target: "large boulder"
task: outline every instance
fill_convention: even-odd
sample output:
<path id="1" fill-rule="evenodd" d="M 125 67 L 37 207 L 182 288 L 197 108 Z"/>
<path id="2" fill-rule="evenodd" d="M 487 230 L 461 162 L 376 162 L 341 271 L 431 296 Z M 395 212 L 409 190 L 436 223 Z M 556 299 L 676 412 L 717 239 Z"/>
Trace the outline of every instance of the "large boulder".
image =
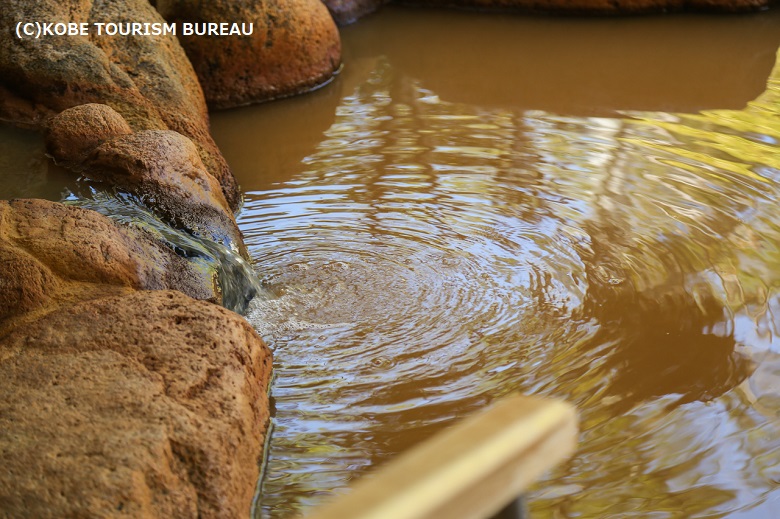
<path id="1" fill-rule="evenodd" d="M 254 24 L 252 34 L 248 36 L 178 36 L 196 71 L 209 105 L 218 108 L 226 108 L 293 95 L 307 91 L 330 80 L 340 67 L 341 44 L 339 34 L 334 22 L 321 0 L 255 0 L 246 2 L 231 0 L 157 0 L 157 8 L 168 21 L 177 23 L 186 22 L 197 23 L 220 22 Z"/>
<path id="2" fill-rule="evenodd" d="M 125 0 L 118 2 L 107 0 L 7 0 L 0 11 L 0 109 L 0 118 L 22 126 L 41 128 L 47 118 L 73 106 L 89 103 L 101 103 L 109 105 L 122 115 L 133 130 L 173 130 L 192 139 L 208 171 L 219 181 L 230 207 L 235 210 L 240 205 L 240 194 L 236 182 L 210 134 L 207 108 L 197 77 L 175 36 L 102 36 L 92 29 L 87 36 L 57 36 L 17 39 L 13 29 L 19 21 L 94 23 L 122 22 L 161 23 L 165 22 L 147 0 Z"/>
<path id="3" fill-rule="evenodd" d="M 216 305 L 198 301 L 174 291 L 142 291 L 127 295 L 88 301 L 55 310 L 35 322 L 7 333 L 0 340 L 0 479 L 0 515 L 11 517 L 174 517 L 229 518 L 248 517 L 269 417 L 266 390 L 271 369 L 269 350 L 243 318 Z"/>
<path id="4" fill-rule="evenodd" d="M 175 289 L 195 298 L 219 302 L 221 297 L 216 282 L 216 272 L 193 264 L 139 230 L 120 226 L 96 212 L 42 200 L 0 201 L 0 331 L 8 318 L 21 316 L 30 312 L 45 312 L 50 305 L 125 292 L 138 289 Z"/>

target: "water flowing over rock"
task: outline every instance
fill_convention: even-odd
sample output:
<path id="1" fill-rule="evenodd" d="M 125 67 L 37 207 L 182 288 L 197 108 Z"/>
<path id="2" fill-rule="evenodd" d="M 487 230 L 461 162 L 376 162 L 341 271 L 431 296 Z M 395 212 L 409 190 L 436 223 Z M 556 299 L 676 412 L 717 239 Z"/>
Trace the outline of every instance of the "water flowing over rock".
<path id="1" fill-rule="evenodd" d="M 250 509 L 269 419 L 267 388 L 271 369 L 269 349 L 242 317 L 213 303 L 223 303 L 222 270 L 200 257 L 181 257 L 160 234 L 117 224 L 94 211 L 38 200 L 0 202 L 0 408 L 0 515 L 34 517 L 107 516 L 154 517 L 244 517 Z M 48 152 L 62 165 L 99 184 L 109 193 L 128 194 L 177 232 L 182 231 L 246 252 L 232 213 L 241 203 L 237 184 L 210 135 L 205 99 L 192 67 L 174 36 L 75 36 L 17 40 L 11 28 L 20 21 L 88 23 L 163 22 L 158 13 L 145 1 L 76 0 L 27 2 L 9 0 L 0 13 L 0 92 L 0 121 L 47 131 Z"/>
<path id="2" fill-rule="evenodd" d="M 98 36 L 94 30 L 87 36 L 77 36 L 17 39 L 12 28 L 20 21 L 68 21 L 77 23 L 140 22 L 160 23 L 165 22 L 146 0 L 130 0 L 119 2 L 104 0 L 27 1 L 23 0 L 8 0 L 0 11 L 0 73 L 0 119 L 22 126 L 41 128 L 47 118 L 73 106 L 89 103 L 101 103 L 109 105 L 122 115 L 133 130 L 173 130 L 193 140 L 206 169 L 219 181 L 231 209 L 236 209 L 240 203 L 240 193 L 236 182 L 209 132 L 206 104 L 196 75 L 175 36 Z"/>
<path id="3" fill-rule="evenodd" d="M 243 242 L 229 206 L 216 179 L 210 175 L 203 164 L 193 143 L 181 134 L 164 130 L 148 130 L 132 133 L 122 117 L 108 106 L 92 104 L 79 106 L 64 111 L 47 122 L 46 140 L 49 153 L 62 164 L 76 170 L 90 179 L 132 194 L 172 226 L 244 252 Z"/>
<path id="4" fill-rule="evenodd" d="M 180 257 L 141 230 L 117 224 L 94 211 L 41 200 L 0 201 L 0 432 L 0 515 L 19 517 L 117 516 L 140 517 L 243 517 L 249 512 L 269 417 L 267 391 L 271 355 L 264 343 L 242 317 L 215 304 L 221 297 L 214 283 L 216 272 Z"/>
<path id="5" fill-rule="evenodd" d="M 215 0 L 207 2 L 192 0 L 157 0 L 157 9 L 170 22 L 204 22 L 255 23 L 251 36 L 178 36 L 197 73 L 209 105 L 218 108 L 233 107 L 288 96 L 307 91 L 328 81 L 339 68 L 341 49 L 339 34 L 333 20 L 320 0 L 291 0 L 244 2 L 229 0 Z"/>
<path id="6" fill-rule="evenodd" d="M 169 214 L 171 220 L 182 223 L 184 228 L 198 233 L 211 234 L 214 241 L 225 241 L 214 236 L 223 235 L 232 243 L 240 243 L 240 235 L 217 182 L 205 169 L 192 142 L 174 131 L 147 130 L 120 137 L 104 143 L 96 148 L 85 163 L 88 175 L 104 181 L 120 189 L 127 189 L 144 197 L 151 197 L 155 200 L 154 208 Z"/>
<path id="7" fill-rule="evenodd" d="M 115 294 L 137 289 L 175 289 L 195 298 L 219 302 L 221 297 L 215 282 L 216 273 L 193 264 L 139 230 L 115 225 L 111 220 L 95 212 L 41 200 L 0 201 L 0 331 L 6 326 L 4 319 L 34 311 L 46 312 L 48 305 Z"/>
<path id="8" fill-rule="evenodd" d="M 0 345 L 0 512 L 11 517 L 246 517 L 251 504 L 268 412 L 265 391 L 270 371 L 270 354 L 260 338 L 242 317 L 209 303 L 194 300 L 175 291 L 142 291 L 127 295 L 88 301 L 54 311 L 28 325 L 2 336 Z"/>

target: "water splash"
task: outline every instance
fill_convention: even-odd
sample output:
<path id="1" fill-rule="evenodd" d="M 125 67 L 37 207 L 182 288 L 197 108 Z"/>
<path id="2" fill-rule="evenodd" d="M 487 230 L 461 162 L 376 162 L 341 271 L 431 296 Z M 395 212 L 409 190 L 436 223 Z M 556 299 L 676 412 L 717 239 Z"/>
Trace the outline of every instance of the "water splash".
<path id="1" fill-rule="evenodd" d="M 93 210 L 104 215 L 121 224 L 140 228 L 171 248 L 181 256 L 205 268 L 214 268 L 218 276 L 218 282 L 222 295 L 222 304 L 225 308 L 240 313 L 244 313 L 253 299 L 265 301 L 273 299 L 273 294 L 262 285 L 251 264 L 229 247 L 203 237 L 195 237 L 181 230 L 172 227 L 158 217 L 133 196 L 120 192 L 110 192 L 87 186 L 76 193 L 70 192 L 62 201 L 67 204 Z"/>
<path id="2" fill-rule="evenodd" d="M 275 302 L 253 305 L 248 317 L 275 351 L 275 428 L 256 516 L 291 517 L 345 487 L 357 476 L 440 429 L 447 423 L 511 391 L 563 397 L 579 406 L 583 432 L 578 455 L 531 491 L 533 512 L 541 517 L 645 516 L 671 509 L 687 516 L 723 514 L 762 505 L 775 485 L 780 442 L 767 433 L 777 426 L 777 315 L 780 310 L 780 227 L 776 222 L 778 165 L 775 116 L 748 110 L 694 114 L 634 113 L 621 117 L 581 117 L 446 102 L 415 79 L 400 77 L 389 62 L 379 59 L 367 80 L 340 101 L 334 122 L 289 178 L 249 193 L 239 222 L 250 251 L 263 257 L 264 281 L 281 295 Z"/>

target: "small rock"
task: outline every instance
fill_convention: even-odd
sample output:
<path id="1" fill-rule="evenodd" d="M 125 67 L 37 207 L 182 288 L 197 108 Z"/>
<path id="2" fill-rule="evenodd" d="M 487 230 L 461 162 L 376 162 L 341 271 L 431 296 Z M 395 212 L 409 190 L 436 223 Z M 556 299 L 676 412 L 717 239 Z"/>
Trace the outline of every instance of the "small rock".
<path id="1" fill-rule="evenodd" d="M 172 226 L 232 247 L 243 248 L 243 242 L 229 206 L 216 179 L 210 175 L 201 161 L 196 148 L 189 139 L 173 131 L 147 130 L 122 136 L 100 144 L 84 162 L 84 174 L 91 178 L 136 195 L 145 201 L 146 205 Z"/>
<path id="2" fill-rule="evenodd" d="M 123 117 L 114 110 L 106 105 L 91 103 L 72 107 L 55 116 L 47 122 L 45 139 L 48 153 L 61 162 L 77 164 L 83 163 L 92 151 L 103 142 L 120 136 L 132 134 L 132 130 Z"/>

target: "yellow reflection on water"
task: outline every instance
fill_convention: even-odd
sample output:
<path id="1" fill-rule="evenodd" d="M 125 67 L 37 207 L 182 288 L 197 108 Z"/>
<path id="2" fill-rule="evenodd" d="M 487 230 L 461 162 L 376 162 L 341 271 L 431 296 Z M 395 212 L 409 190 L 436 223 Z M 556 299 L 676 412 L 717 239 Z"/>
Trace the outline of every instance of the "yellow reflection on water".
<path id="1" fill-rule="evenodd" d="M 214 116 L 214 132 L 248 192 L 240 223 L 262 278 L 280 297 L 255 306 L 249 318 L 275 348 L 275 426 L 259 507 L 261 515 L 285 518 L 313 505 L 456 419 L 511 391 L 563 397 L 577 405 L 583 422 L 578 455 L 538 484 L 530 495 L 534 517 L 771 517 L 778 506 L 780 473 L 780 357 L 777 346 L 780 221 L 777 210 L 779 90 L 776 76 L 767 83 L 780 41 L 777 12 L 754 17 L 605 20 L 532 19 L 396 9 L 366 20 L 344 33 L 346 69 L 340 81 L 308 98 Z"/>

